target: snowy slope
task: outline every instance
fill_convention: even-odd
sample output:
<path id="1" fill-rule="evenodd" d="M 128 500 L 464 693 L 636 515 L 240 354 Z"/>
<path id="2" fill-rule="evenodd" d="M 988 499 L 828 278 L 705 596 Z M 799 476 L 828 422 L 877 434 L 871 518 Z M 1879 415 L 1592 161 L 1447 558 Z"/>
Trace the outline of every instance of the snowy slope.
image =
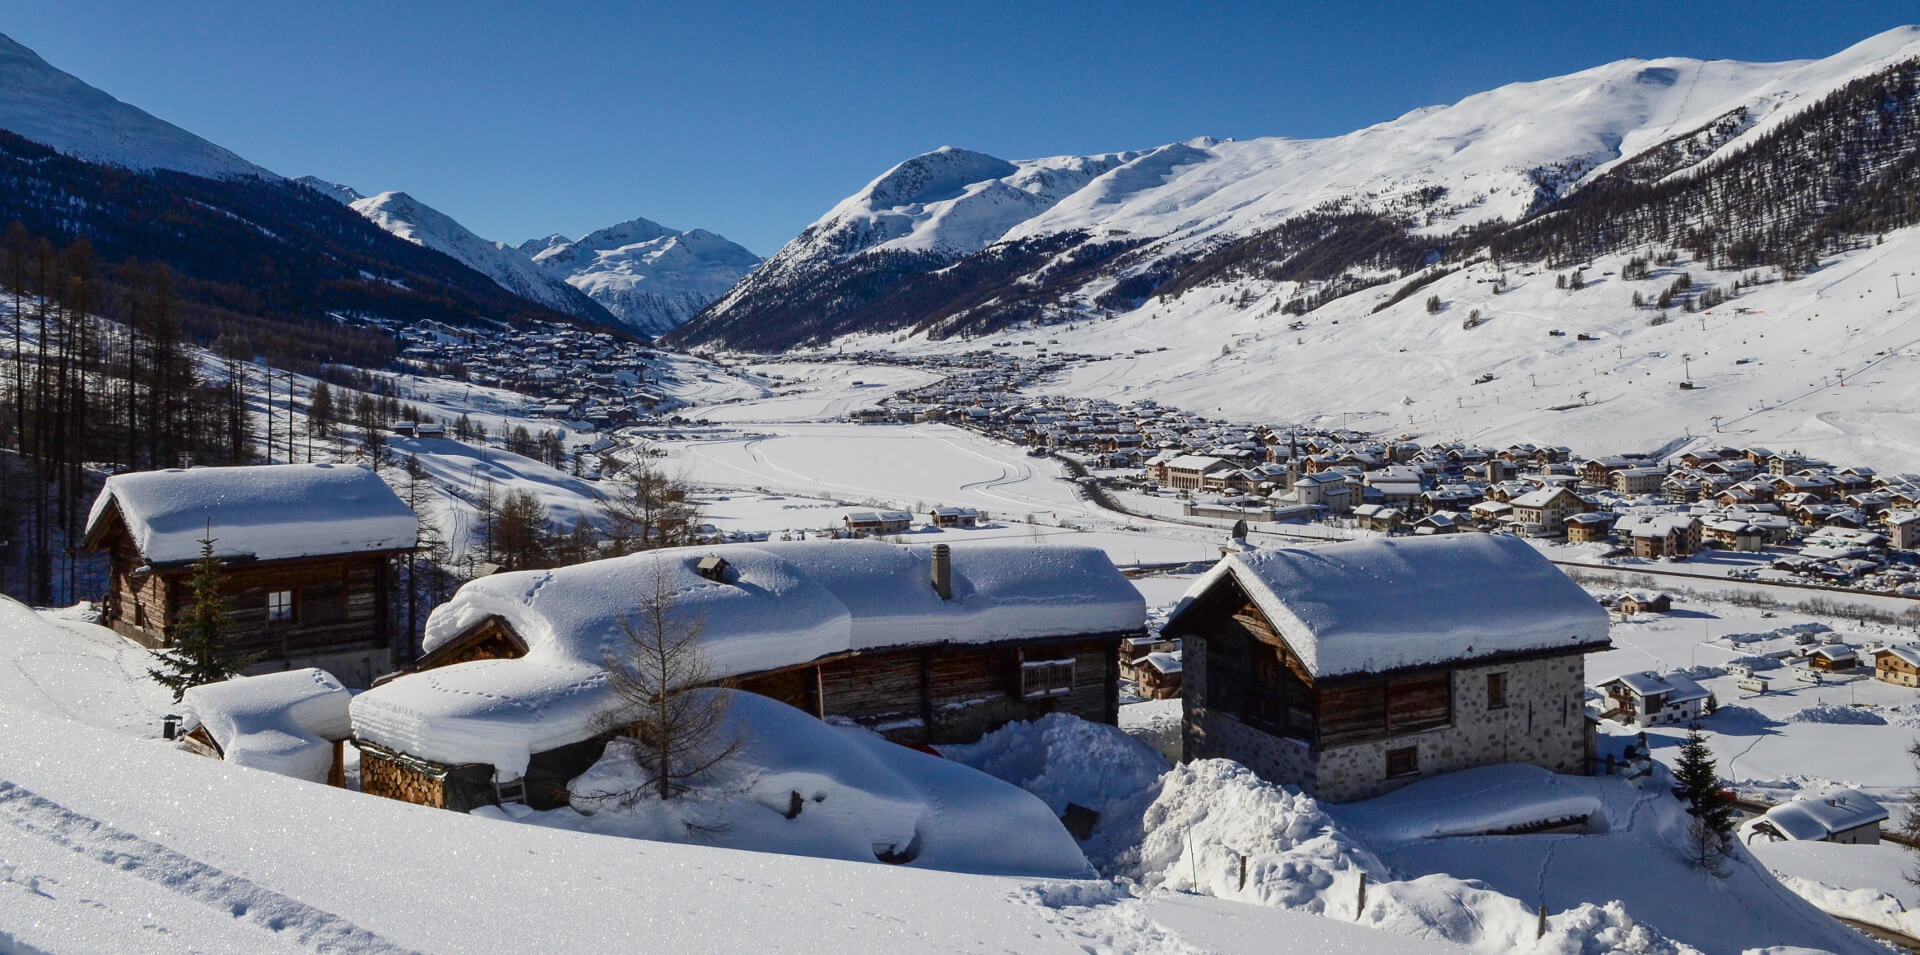
<path id="1" fill-rule="evenodd" d="M 547 275 L 517 249 L 476 235 L 452 218 L 402 192 L 390 191 L 350 202 L 350 207 L 391 234 L 447 255 L 492 279 L 508 291 L 571 315 L 595 321 L 606 321 L 606 312 L 570 286 Z"/>
<path id="2" fill-rule="evenodd" d="M 154 737 L 169 696 L 144 676 L 152 656 L 102 627 L 51 621 L 0 597 L 0 722 L 15 742 L 0 752 L 0 952 L 344 952 L 599 951 L 619 942 L 643 950 L 690 952 L 956 951 L 1085 952 L 1354 952 L 1360 955 L 1461 950 L 1438 941 L 1395 935 L 1309 914 L 1164 893 L 1137 898 L 1113 883 L 985 876 L 604 836 L 496 821 L 373 798 L 188 754 Z"/>
<path id="3" fill-rule="evenodd" d="M 32 51 L 0 33 L 0 127 L 80 159 L 138 170 L 166 169 L 211 178 L 263 177 L 277 178 L 273 173 L 197 136 L 119 100 L 46 63 Z"/>
<path id="4" fill-rule="evenodd" d="M 1896 471 L 1920 470 L 1920 424 L 1910 412 L 1920 395 L 1920 229 L 1888 233 L 1885 241 L 1827 260 L 1820 270 L 1793 282 L 1767 281 L 1714 308 L 1690 313 L 1675 305 L 1660 325 L 1658 309 L 1632 307 L 1633 293 L 1650 300 L 1684 273 L 1726 289 L 1737 275 L 1709 272 L 1685 258 L 1636 282 L 1620 279 L 1624 256 L 1595 259 L 1580 292 L 1560 290 L 1551 272 L 1507 268 L 1507 292 L 1493 292 L 1500 269 L 1485 263 L 1448 276 L 1398 304 L 1374 313 L 1394 290 L 1388 285 L 1351 295 L 1300 318 L 1268 311 L 1284 294 L 1245 285 L 1216 289 L 1057 333 L 1061 349 L 1113 355 L 1113 359 L 1079 364 L 1047 387 L 1058 393 L 1123 400 L 1148 399 L 1244 421 L 1313 423 L 1428 439 L 1567 444 L 1584 454 L 1647 451 L 1684 442 L 1795 447 L 1804 453 Z M 1442 311 L 1429 315 L 1422 300 L 1430 293 L 1442 299 Z M 1132 358 L 1132 348 L 1162 348 L 1150 358 Z M 1254 295 L 1246 308 L 1234 304 L 1243 288 Z M 1484 324 L 1463 328 L 1475 310 Z"/>
<path id="5" fill-rule="evenodd" d="M 301 177 L 293 181 L 319 191 L 348 205 L 365 198 L 361 193 L 349 186 L 333 182 L 309 175 Z"/>
<path id="6" fill-rule="evenodd" d="M 1743 148 L 1774 125 L 1853 78 L 1920 55 L 1920 27 L 1903 27 L 1878 35 L 1822 60 L 1762 63 L 1674 58 L 1624 60 L 1548 80 L 1512 84 L 1329 139 L 1260 138 L 1242 141 L 1200 139 L 1132 152 L 1013 161 L 948 147 L 903 162 L 832 208 L 705 314 L 686 337 L 745 341 L 748 327 L 788 294 L 893 254 L 886 277 L 936 270 L 964 257 L 1010 243 L 1051 238 L 1067 246 L 1096 241 L 1139 243 L 1131 275 L 1331 207 L 1407 220 L 1418 233 L 1437 236 L 1493 220 L 1516 221 L 1622 163 L 1672 140 L 1690 136 L 1684 157 L 1658 167 L 1663 175 L 1680 175 L 1704 161 Z M 1007 287 L 1034 279 L 1035 269 L 996 277 Z M 1110 283 L 1082 288 L 1080 302 L 1087 307 Z"/>
<path id="7" fill-rule="evenodd" d="M 675 328 L 732 288 L 740 279 L 759 265 L 762 259 L 737 244 L 707 230 L 676 231 L 641 217 L 593 232 L 575 241 L 557 235 L 525 242 L 518 248 L 550 275 L 580 290 L 637 331 L 654 336 Z"/>

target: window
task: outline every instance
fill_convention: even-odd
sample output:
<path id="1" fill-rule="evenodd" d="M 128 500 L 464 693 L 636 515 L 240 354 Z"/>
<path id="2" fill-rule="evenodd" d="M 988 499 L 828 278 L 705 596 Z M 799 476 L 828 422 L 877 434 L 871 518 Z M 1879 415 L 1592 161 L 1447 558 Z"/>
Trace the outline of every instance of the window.
<path id="1" fill-rule="evenodd" d="M 1413 747 L 1407 747 L 1386 751 L 1386 774 L 1388 778 L 1417 774 L 1419 770 L 1417 748 Z"/>
<path id="2" fill-rule="evenodd" d="M 268 594 L 267 609 L 267 620 L 272 622 L 292 621 L 294 617 L 293 592 L 289 590 L 273 591 Z"/>
<path id="3" fill-rule="evenodd" d="M 1501 709 L 1507 707 L 1506 690 L 1506 680 L 1507 674 L 1501 672 L 1488 674 L 1487 679 L 1487 709 Z"/>
<path id="4" fill-rule="evenodd" d="M 1028 699 L 1066 695 L 1073 690 L 1074 662 L 1072 658 L 1053 660 L 1023 661 L 1021 665 L 1021 698 Z"/>

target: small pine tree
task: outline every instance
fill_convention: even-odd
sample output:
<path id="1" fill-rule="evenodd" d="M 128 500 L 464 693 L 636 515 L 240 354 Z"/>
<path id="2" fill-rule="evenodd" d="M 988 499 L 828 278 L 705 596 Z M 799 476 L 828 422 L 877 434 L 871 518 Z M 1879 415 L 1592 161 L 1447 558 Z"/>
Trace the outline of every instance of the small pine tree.
<path id="1" fill-rule="evenodd" d="M 1687 740 L 1680 753 L 1674 771 L 1676 795 L 1687 803 L 1687 811 L 1691 818 L 1688 825 L 1688 852 L 1690 860 L 1711 875 L 1724 878 L 1727 873 L 1727 860 L 1732 850 L 1735 808 L 1722 792 L 1713 755 L 1697 725 L 1689 727 Z"/>
<path id="2" fill-rule="evenodd" d="M 173 647 L 159 655 L 161 666 L 149 671 L 151 677 L 174 692 L 176 703 L 190 687 L 226 680 L 238 675 L 246 662 L 230 657 L 225 641 L 227 601 L 222 591 L 224 576 L 214 552 L 209 521 L 207 536 L 200 540 L 202 550 L 190 582 L 194 600 L 186 614 L 170 634 Z"/>
<path id="3" fill-rule="evenodd" d="M 1438 295 L 1431 295 L 1426 302 L 1426 309 L 1429 314 L 1437 313 L 1442 309 L 1442 301 Z"/>

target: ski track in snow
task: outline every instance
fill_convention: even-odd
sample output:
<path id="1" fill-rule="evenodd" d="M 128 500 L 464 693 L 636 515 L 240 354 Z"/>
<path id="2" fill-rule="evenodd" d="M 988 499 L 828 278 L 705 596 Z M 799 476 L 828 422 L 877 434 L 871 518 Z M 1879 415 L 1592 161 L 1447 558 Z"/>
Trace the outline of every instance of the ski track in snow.
<path id="1" fill-rule="evenodd" d="M 412 952 L 340 917 L 211 866 L 159 844 L 74 811 L 11 782 L 0 780 L 0 822 L 107 867 L 150 881 L 188 901 L 216 909 L 317 952 L 390 953 Z"/>

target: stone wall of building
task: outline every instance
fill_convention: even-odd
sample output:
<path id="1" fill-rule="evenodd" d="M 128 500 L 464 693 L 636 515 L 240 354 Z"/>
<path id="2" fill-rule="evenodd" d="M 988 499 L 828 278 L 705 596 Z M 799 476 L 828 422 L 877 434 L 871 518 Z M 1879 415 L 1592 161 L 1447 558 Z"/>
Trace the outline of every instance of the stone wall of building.
<path id="1" fill-rule="evenodd" d="M 1319 753 L 1314 794 L 1331 803 L 1369 798 L 1433 775 L 1500 763 L 1526 763 L 1565 773 L 1586 773 L 1583 655 L 1570 654 L 1523 662 L 1457 669 L 1452 673 L 1453 717 L 1450 725 L 1408 735 L 1343 746 Z M 1417 751 L 1417 772 L 1387 777 L 1388 752 L 1409 747 Z M 1499 672 L 1506 675 L 1505 707 L 1489 708 L 1488 676 Z"/>

